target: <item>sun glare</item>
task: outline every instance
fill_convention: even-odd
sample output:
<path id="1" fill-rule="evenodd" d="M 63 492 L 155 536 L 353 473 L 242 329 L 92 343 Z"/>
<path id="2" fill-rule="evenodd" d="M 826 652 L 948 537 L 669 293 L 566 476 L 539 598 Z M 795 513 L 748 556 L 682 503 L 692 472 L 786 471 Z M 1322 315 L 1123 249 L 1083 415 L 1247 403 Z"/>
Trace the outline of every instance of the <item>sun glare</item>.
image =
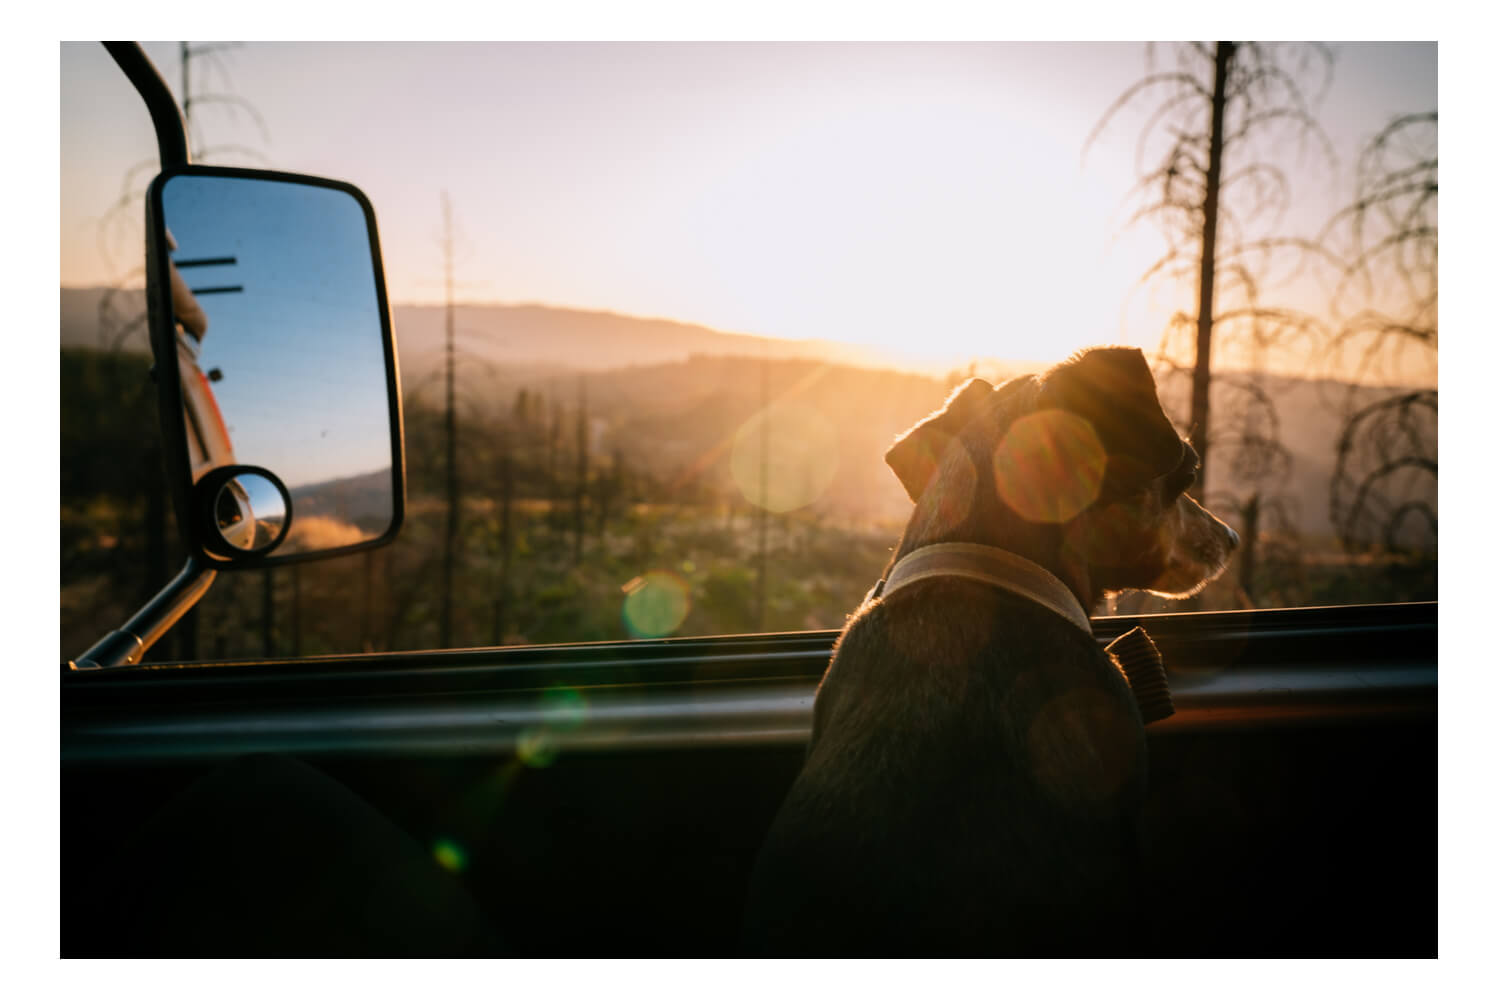
<path id="1" fill-rule="evenodd" d="M 1107 455 L 1092 425 L 1085 419 L 1062 409 L 1046 409 L 1017 419 L 994 452 L 994 475 L 998 492 L 1010 507 L 1033 523 L 1061 524 L 1072 520 L 1098 497 L 1107 464 Z"/>
<path id="2" fill-rule="evenodd" d="M 1135 140 L 1146 113 L 1123 116 L 1083 151 L 1090 130 L 1113 100 L 1143 73 L 1141 48 L 1124 44 L 559 44 L 255 45 L 236 55 L 236 86 L 274 128 L 273 166 L 348 178 L 377 203 L 392 302 L 433 302 L 443 286 L 434 235 L 440 192 L 449 193 L 462 236 L 461 288 L 484 301 L 541 303 L 679 320 L 748 335 L 845 344 L 868 363 L 941 371 L 992 361 L 1056 361 L 1085 346 L 1115 342 L 1155 350 L 1172 314 L 1192 307 L 1192 281 L 1140 293 L 1134 285 L 1166 247 L 1151 225 L 1128 225 L 1127 195 L 1139 179 Z M 119 165 L 137 162 L 150 134 L 130 136 L 93 97 L 115 70 L 95 47 L 63 45 L 65 150 L 87 139 L 88 156 L 64 157 L 63 284 L 100 285 L 120 280 L 119 254 L 103 259 L 95 220 L 119 197 Z M 1360 139 L 1354 120 L 1376 129 L 1393 109 L 1339 93 L 1330 127 L 1351 162 Z M 212 122 L 218 142 L 265 145 L 253 128 L 227 120 Z M 1306 358 L 1295 355 L 1221 358 L 1223 364 L 1294 368 Z M 173 66 L 174 46 L 152 44 L 149 53 Z M 1307 197 L 1323 197 L 1319 186 L 1296 176 Z M 139 242 L 111 230 L 116 248 Z"/>

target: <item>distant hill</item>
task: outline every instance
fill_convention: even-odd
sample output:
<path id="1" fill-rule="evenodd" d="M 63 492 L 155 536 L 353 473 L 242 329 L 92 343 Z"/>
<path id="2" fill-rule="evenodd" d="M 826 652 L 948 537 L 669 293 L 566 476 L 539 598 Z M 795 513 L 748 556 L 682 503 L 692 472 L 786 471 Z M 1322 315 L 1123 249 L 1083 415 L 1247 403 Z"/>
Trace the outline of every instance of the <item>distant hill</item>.
<path id="1" fill-rule="evenodd" d="M 502 366 L 468 375 L 463 382 L 465 397 L 493 415 L 510 409 L 521 389 L 572 409 L 583 393 L 594 428 L 592 451 L 602 456 L 618 448 L 635 468 L 647 468 L 666 482 L 701 481 L 718 491 L 733 491 L 729 461 L 736 432 L 761 409 L 760 358 L 697 355 L 686 360 L 579 374 L 532 366 Z M 837 452 L 826 457 L 837 468 L 816 506 L 829 514 L 859 521 L 904 521 L 911 504 L 882 456 L 898 435 L 941 404 L 954 382 L 924 375 L 787 358 L 767 363 L 768 397 L 773 400 L 791 399 L 814 409 L 836 429 Z M 1293 458 L 1286 478 L 1263 486 L 1267 498 L 1286 500 L 1296 527 L 1304 536 L 1328 538 L 1334 533 L 1328 514 L 1331 477 L 1341 425 L 1337 413 L 1347 385 L 1265 375 L 1261 384 L 1275 402 L 1283 442 Z M 1162 403 L 1180 423 L 1188 408 L 1185 378 L 1162 386 Z M 1232 473 L 1221 454 L 1209 484 L 1212 491 L 1244 492 L 1228 480 Z M 1226 420 L 1233 401 L 1227 385 L 1218 385 L 1213 394 L 1214 411 Z M 1353 396 L 1360 406 L 1395 390 L 1358 388 Z M 439 396 L 431 385 L 422 397 L 433 407 Z M 1421 498 L 1436 506 L 1435 484 Z"/>
<path id="2" fill-rule="evenodd" d="M 693 355 L 807 358 L 861 366 L 899 367 L 894 360 L 860 347 L 828 341 L 802 341 L 724 332 L 702 326 L 669 320 L 540 305 L 461 305 L 454 307 L 455 340 L 461 353 L 489 364 L 560 364 L 576 370 L 591 371 L 685 360 Z M 440 364 L 445 344 L 446 310 L 440 306 L 397 305 L 391 310 L 404 374 L 418 379 Z"/>
<path id="3" fill-rule="evenodd" d="M 704 475 L 721 487 L 729 486 L 726 443 L 760 405 L 758 365 L 770 358 L 772 399 L 795 387 L 797 398 L 814 406 L 838 429 L 838 469 L 821 502 L 830 511 L 861 519 L 902 520 L 910 505 L 882 458 L 895 436 L 941 402 L 952 383 L 945 379 L 895 370 L 858 348 L 829 342 L 781 340 L 729 333 L 672 321 L 534 305 L 463 305 L 456 309 L 455 326 L 463 359 L 463 387 L 469 402 L 491 412 L 507 408 L 522 387 L 572 405 L 580 377 L 586 385 L 590 414 L 599 424 L 597 446 L 622 448 L 631 458 L 668 476 Z M 1341 383 L 1264 375 L 1261 382 L 1275 402 L 1284 442 L 1294 458 L 1289 476 L 1275 491 L 1292 502 L 1299 530 L 1310 536 L 1329 536 L 1328 495 L 1340 424 L 1333 406 L 1347 388 Z M 393 314 L 406 393 L 429 393 L 441 366 L 445 310 L 436 306 L 395 306 Z M 62 288 L 60 338 L 63 347 L 100 348 L 100 307 L 107 294 L 118 318 L 143 310 L 143 292 Z M 1185 379 L 1162 387 L 1163 404 L 1178 420 L 1187 413 Z M 138 329 L 121 341 L 124 350 L 146 351 L 145 330 Z M 1399 390 L 1358 388 L 1353 397 L 1360 404 Z M 1214 413 L 1225 414 L 1229 403 L 1219 385 L 1212 396 Z M 1213 466 L 1213 490 L 1227 486 L 1223 463 Z M 1016 366 L 1017 371 L 1036 371 L 1040 366 Z M 1423 498 L 1435 504 L 1435 488 Z"/>
<path id="4" fill-rule="evenodd" d="M 725 332 L 673 320 L 641 318 L 614 313 L 540 305 L 463 305 L 455 307 L 455 332 L 460 351 L 487 364 L 562 366 L 573 370 L 594 371 L 626 366 L 686 360 L 690 355 L 762 355 L 777 358 L 814 358 L 853 365 L 899 367 L 897 360 L 868 349 L 830 341 L 800 341 Z M 141 289 L 65 288 L 61 288 L 60 346 L 98 349 L 100 345 L 100 307 L 107 299 L 114 314 L 124 319 L 144 312 L 144 293 Z M 392 314 L 402 372 L 408 382 L 425 376 L 440 365 L 445 343 L 446 310 L 443 306 L 393 305 Z M 150 351 L 143 327 L 133 332 L 120 346 L 126 350 L 143 353 Z"/>
<path id="5" fill-rule="evenodd" d="M 341 520 L 383 526 L 389 523 L 392 508 L 391 487 L 391 471 L 388 466 L 383 469 L 348 477 L 300 486 L 290 489 L 296 516 L 322 516 L 335 517 Z"/>

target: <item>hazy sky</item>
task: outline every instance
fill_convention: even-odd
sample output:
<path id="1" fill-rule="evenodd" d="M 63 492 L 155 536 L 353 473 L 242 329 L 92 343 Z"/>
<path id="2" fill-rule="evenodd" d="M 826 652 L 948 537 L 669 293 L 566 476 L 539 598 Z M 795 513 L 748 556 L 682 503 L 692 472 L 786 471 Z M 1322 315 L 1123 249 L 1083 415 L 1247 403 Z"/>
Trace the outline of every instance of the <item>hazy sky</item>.
<path id="1" fill-rule="evenodd" d="M 1165 316 L 1193 301 L 1136 297 L 1131 313 L 1120 311 L 1135 280 L 1163 248 L 1149 223 L 1121 231 L 1136 173 L 1135 142 L 1152 100 L 1119 117 L 1084 159 L 1084 140 L 1107 108 L 1147 68 L 1142 44 L 923 43 L 373 44 L 252 43 L 193 62 L 195 94 L 230 91 L 258 109 L 268 136 L 245 113 L 204 103 L 192 115 L 204 144 L 248 146 L 274 168 L 333 176 L 359 185 L 375 203 L 393 302 L 441 299 L 440 198 L 446 189 L 460 230 L 459 297 L 476 301 L 539 302 L 685 320 L 735 332 L 859 342 L 925 362 L 956 363 L 974 356 L 1046 359 L 1101 341 L 1155 344 Z M 61 45 L 62 283 L 101 284 L 136 262 L 139 234 L 122 229 L 101 250 L 98 225 L 131 165 L 155 156 L 147 115 L 101 47 Z M 1332 168 L 1311 157 L 1289 160 L 1296 203 L 1286 227 L 1309 236 L 1348 197 L 1356 150 L 1394 114 L 1437 108 L 1436 44 L 1337 44 L 1333 83 L 1317 110 L 1340 159 Z M 175 92 L 182 88 L 177 42 L 145 45 Z M 254 165 L 255 161 L 231 151 L 209 161 Z"/>

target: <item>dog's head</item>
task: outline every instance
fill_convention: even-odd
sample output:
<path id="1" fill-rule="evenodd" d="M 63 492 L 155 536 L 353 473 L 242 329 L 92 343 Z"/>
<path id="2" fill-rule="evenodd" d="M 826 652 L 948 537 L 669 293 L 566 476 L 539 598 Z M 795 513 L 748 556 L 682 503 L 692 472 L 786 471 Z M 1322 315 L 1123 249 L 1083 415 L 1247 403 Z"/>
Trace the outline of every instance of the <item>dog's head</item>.
<path id="1" fill-rule="evenodd" d="M 952 541 L 993 545 L 1013 551 L 1050 569 L 1090 603 L 1105 593 L 1140 588 L 1176 598 L 1193 594 L 1222 571 L 1238 537 L 1185 493 L 1195 479 L 1198 457 L 1165 417 L 1144 355 L 1134 348 L 1097 348 L 1079 354 L 1042 375 L 1017 378 L 996 387 L 976 378 L 956 389 L 941 409 L 908 430 L 890 449 L 885 458 L 917 505 L 897 556 L 922 545 Z"/>

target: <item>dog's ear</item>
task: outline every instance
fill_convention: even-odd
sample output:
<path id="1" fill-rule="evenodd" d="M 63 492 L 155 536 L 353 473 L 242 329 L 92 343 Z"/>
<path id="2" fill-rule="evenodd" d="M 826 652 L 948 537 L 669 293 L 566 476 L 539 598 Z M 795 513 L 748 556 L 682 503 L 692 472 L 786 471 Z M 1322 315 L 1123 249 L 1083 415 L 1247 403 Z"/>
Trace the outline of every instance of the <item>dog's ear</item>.
<path id="1" fill-rule="evenodd" d="M 1051 405 L 1060 407 L 1088 419 L 1109 457 L 1110 477 L 1142 484 L 1176 469 L 1183 457 L 1183 442 L 1160 406 L 1154 379 L 1142 352 L 1135 348 L 1094 348 L 1053 369 L 1047 376 L 1042 397 Z"/>
<path id="2" fill-rule="evenodd" d="M 950 395 L 941 409 L 928 416 L 904 433 L 886 453 L 885 460 L 897 475 L 913 502 L 918 500 L 935 473 L 947 445 L 965 426 L 979 415 L 983 403 L 995 390 L 991 384 L 979 378 L 971 378 Z"/>

